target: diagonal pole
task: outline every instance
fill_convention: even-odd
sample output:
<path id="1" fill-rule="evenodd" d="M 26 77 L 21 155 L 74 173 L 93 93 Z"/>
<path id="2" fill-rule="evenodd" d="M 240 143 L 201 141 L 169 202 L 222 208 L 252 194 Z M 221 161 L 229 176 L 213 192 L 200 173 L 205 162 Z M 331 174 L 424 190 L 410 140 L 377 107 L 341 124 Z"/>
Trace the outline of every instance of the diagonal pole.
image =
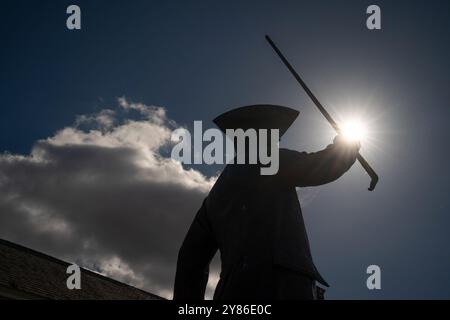
<path id="1" fill-rule="evenodd" d="M 268 42 L 289 70 L 294 77 L 314 103 L 319 110 L 335 130 L 338 133 L 340 133 L 340 128 L 331 116 L 308 87 L 278 48 L 268 35 L 264 36 Z M 371 179 L 370 185 L 368 189 L 369 191 L 373 191 L 379 179 L 378 175 L 376 173 L 359 152 L 357 158 L 357 159 L 368 174 Z"/>

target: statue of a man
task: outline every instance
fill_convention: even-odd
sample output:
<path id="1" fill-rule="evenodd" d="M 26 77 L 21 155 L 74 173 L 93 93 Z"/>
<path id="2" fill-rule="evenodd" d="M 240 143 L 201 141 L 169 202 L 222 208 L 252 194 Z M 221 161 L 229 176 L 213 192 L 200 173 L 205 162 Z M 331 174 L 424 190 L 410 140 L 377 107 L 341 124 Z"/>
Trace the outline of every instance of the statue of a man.
<path id="1" fill-rule="evenodd" d="M 331 145 L 316 153 L 299 152 L 285 149 L 279 149 L 279 171 L 274 175 L 260 175 L 260 164 L 228 164 L 223 171 L 197 213 L 179 251 L 174 291 L 174 299 L 203 300 L 208 278 L 210 261 L 219 249 L 221 264 L 220 278 L 214 294 L 214 299 L 222 300 L 227 299 L 316 299 L 316 281 L 325 286 L 329 286 L 314 265 L 297 194 L 296 187 L 316 186 L 331 182 L 339 178 L 354 164 L 360 146 L 358 141 L 353 143 L 344 141 L 338 136 Z M 218 117 L 214 121 L 222 131 L 229 129 L 279 129 L 280 138 L 298 116 L 298 111 L 289 108 L 269 105 L 258 105 L 234 109 Z"/>

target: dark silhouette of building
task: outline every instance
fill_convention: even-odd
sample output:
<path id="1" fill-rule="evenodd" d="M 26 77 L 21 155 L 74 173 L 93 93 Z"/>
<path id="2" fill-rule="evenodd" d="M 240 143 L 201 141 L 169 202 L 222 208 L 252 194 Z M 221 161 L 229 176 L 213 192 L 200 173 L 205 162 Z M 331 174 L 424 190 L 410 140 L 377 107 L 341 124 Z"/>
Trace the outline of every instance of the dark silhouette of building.
<path id="1" fill-rule="evenodd" d="M 71 275 L 66 273 L 67 267 L 71 264 L 47 255 L 8 241 L 0 239 L 0 299 L 34 299 L 95 300 L 99 299 L 112 300 L 118 299 L 123 300 L 162 300 L 163 298 L 88 270 L 81 268 L 81 289 L 68 289 L 66 284 L 67 278 Z"/>

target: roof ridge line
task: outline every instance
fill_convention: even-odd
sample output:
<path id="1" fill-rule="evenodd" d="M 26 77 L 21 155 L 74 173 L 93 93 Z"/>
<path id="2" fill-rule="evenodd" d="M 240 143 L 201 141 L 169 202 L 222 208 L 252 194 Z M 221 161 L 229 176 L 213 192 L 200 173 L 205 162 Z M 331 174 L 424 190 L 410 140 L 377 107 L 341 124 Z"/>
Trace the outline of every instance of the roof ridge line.
<path id="1" fill-rule="evenodd" d="M 10 241 L 5 239 L 0 238 L 0 245 L 4 245 L 31 254 L 40 258 L 45 258 L 46 260 L 50 260 L 57 263 L 61 265 L 66 265 L 68 266 L 76 263 L 71 263 L 47 254 L 16 243 Z M 106 276 L 88 269 L 79 266 L 81 270 L 93 276 L 124 286 L 130 287 L 137 290 L 141 291 L 147 294 L 163 300 L 165 299 L 155 294 L 125 283 Z"/>

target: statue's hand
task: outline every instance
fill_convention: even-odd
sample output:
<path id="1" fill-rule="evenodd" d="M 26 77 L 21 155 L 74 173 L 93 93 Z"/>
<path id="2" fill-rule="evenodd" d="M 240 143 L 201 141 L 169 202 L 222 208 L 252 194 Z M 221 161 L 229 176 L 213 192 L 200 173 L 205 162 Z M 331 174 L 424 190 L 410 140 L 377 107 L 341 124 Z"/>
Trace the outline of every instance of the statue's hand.
<path id="1" fill-rule="evenodd" d="M 340 148 L 344 148 L 352 151 L 356 153 L 357 152 L 358 152 L 361 146 L 361 144 L 359 140 L 353 140 L 351 141 L 345 138 L 341 135 L 337 135 L 334 139 L 333 143 Z"/>

